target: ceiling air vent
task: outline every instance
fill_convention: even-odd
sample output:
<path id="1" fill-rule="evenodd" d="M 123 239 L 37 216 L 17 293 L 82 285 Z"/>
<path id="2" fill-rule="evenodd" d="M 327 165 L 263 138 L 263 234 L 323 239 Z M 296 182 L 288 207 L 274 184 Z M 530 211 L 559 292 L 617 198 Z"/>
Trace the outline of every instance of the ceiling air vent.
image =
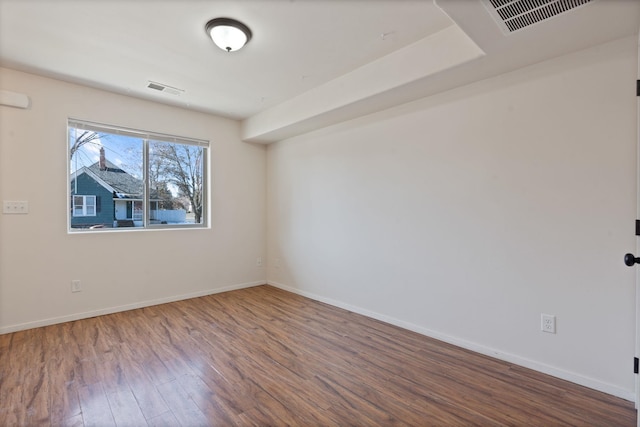
<path id="1" fill-rule="evenodd" d="M 179 95 L 185 92 L 184 90 L 160 83 L 155 82 L 151 81 L 148 81 L 148 83 L 147 88 L 174 95 Z"/>
<path id="2" fill-rule="evenodd" d="M 482 0 L 485 6 L 501 27 L 505 33 L 511 33 L 548 19 L 596 0 Z"/>

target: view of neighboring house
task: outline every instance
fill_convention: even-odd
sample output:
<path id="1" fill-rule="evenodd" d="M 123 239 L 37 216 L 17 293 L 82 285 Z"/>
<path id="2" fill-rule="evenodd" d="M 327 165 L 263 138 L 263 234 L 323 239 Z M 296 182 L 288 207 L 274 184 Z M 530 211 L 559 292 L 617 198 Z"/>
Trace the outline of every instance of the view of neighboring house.
<path id="1" fill-rule="evenodd" d="M 144 182 L 128 173 L 112 163 L 106 160 L 104 148 L 101 148 L 99 161 L 90 166 L 81 168 L 71 175 L 71 228 L 103 227 L 129 227 L 142 225 L 143 217 L 143 194 Z M 157 197 L 157 192 L 151 189 L 150 211 L 153 215 L 158 210 L 158 203 L 162 200 Z"/>

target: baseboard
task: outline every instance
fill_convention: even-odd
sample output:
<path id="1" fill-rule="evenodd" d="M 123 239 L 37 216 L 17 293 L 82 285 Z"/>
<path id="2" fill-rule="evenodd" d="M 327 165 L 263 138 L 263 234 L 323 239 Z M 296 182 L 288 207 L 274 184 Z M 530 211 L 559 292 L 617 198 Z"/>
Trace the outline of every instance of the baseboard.
<path id="1" fill-rule="evenodd" d="M 219 293 L 241 289 L 265 284 L 264 280 L 261 281 L 251 282 L 195 292 L 139 302 L 118 306 L 84 312 L 63 316 L 45 319 L 8 326 L 4 327 L 0 327 L 0 335 L 8 333 L 61 323 L 89 318 L 119 312 L 141 308 L 167 303 Z"/>
<path id="2" fill-rule="evenodd" d="M 388 316 L 312 293 L 284 285 L 280 283 L 268 280 L 267 284 L 281 289 L 290 292 L 362 315 L 388 323 L 456 346 L 546 374 L 627 400 L 635 402 L 635 393 L 610 384 L 525 358 L 498 350 L 473 342 L 448 335 Z"/>

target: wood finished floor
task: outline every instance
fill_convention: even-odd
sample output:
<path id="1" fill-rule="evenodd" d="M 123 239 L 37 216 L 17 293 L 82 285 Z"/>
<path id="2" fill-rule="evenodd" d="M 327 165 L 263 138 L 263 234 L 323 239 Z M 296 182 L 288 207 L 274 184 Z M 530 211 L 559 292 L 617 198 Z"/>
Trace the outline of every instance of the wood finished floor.
<path id="1" fill-rule="evenodd" d="M 486 357 L 371 319 L 267 286 L 252 288 L 35 329 L 0 336 L 0 426 L 243 426 L 390 426 L 536 426 L 636 426 L 636 414 L 632 403 L 501 361 Z"/>

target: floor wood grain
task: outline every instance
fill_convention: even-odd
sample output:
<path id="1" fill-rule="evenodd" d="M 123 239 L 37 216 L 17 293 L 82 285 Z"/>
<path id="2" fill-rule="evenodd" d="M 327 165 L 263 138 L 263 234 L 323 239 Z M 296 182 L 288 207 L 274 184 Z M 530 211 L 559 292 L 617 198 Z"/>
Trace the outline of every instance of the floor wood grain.
<path id="1" fill-rule="evenodd" d="M 368 426 L 636 426 L 636 412 L 631 402 L 452 346 L 402 329 L 265 285 L 246 289 L 4 335 L 0 335 L 0 426 Z"/>

